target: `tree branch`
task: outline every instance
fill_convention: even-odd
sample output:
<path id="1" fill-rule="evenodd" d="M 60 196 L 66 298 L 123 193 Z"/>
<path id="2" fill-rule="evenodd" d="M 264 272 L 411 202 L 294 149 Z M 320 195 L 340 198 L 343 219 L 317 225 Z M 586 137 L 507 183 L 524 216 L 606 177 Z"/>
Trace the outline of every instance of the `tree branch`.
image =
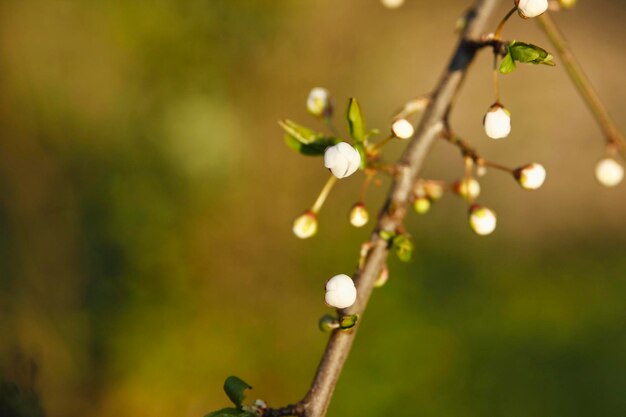
<path id="1" fill-rule="evenodd" d="M 602 101 L 594 89 L 579 63 L 577 61 L 565 37 L 552 18 L 549 13 L 545 13 L 537 18 L 537 22 L 556 49 L 566 70 L 574 85 L 593 114 L 604 133 L 608 145 L 612 146 L 620 150 L 626 155 L 626 141 L 608 112 Z"/>
<path id="2" fill-rule="evenodd" d="M 371 239 L 371 248 L 362 267 L 357 270 L 354 278 L 358 293 L 358 298 L 355 304 L 347 309 L 338 312 L 342 315 L 363 314 L 366 308 L 377 278 L 381 270 L 386 264 L 389 246 L 387 241 L 380 236 L 380 231 L 393 232 L 401 228 L 412 196 L 412 186 L 417 180 L 426 156 L 444 128 L 444 120 L 456 95 L 462 84 L 468 68 L 473 61 L 477 50 L 489 45 L 480 39 L 499 0 L 477 0 L 466 16 L 466 28 L 453 55 L 440 80 L 414 136 L 398 162 L 394 180 L 387 200 L 379 215 L 378 222 Z M 313 382 L 305 398 L 295 406 L 287 407 L 292 414 L 304 417 L 325 417 L 335 387 L 349 353 L 356 334 L 356 328 L 348 331 L 334 330 L 330 337 Z M 285 415 L 276 410 L 268 409 L 264 416 Z"/>

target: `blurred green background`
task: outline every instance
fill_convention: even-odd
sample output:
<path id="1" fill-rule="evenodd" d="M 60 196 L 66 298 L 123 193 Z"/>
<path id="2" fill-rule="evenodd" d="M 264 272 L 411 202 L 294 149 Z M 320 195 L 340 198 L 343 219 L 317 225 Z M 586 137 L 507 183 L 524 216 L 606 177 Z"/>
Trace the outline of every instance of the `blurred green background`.
<path id="1" fill-rule="evenodd" d="M 378 0 L 155 0 L 151 1 L 7 0 L 0 2 L 0 409 L 2 416 L 46 416 L 54 417 L 199 416 L 229 403 L 220 388 L 226 376 L 236 374 L 255 387 L 250 396 L 278 406 L 298 400 L 306 392 L 327 338 L 317 330 L 317 319 L 328 310 L 323 303 L 323 281 L 337 273 L 352 273 L 367 230 L 353 229 L 346 216 L 357 195 L 362 173 L 341 182 L 321 214 L 321 228 L 315 239 L 300 242 L 291 233 L 291 220 L 311 204 L 327 175 L 319 159 L 299 157 L 284 146 L 277 120 L 285 117 L 316 126 L 303 107 L 310 88 L 320 85 L 331 89 L 341 113 L 349 96 L 358 97 L 371 126 L 386 130 L 395 108 L 433 87 L 455 44 L 454 24 L 469 2 L 410 0 L 395 12 L 382 7 Z M 453 116 L 454 127 L 491 159 L 513 166 L 536 161 L 547 166 L 549 178 L 542 190 L 530 194 L 496 171 L 484 177 L 481 201 L 499 212 L 499 228 L 491 238 L 476 238 L 466 225 L 466 204 L 448 195 L 426 216 L 411 215 L 407 225 L 418 247 L 412 264 L 390 263 L 390 283 L 374 295 L 331 406 L 330 416 L 374 416 L 400 414 L 414 416 L 624 417 L 626 413 L 626 200 L 624 184 L 612 191 L 598 186 L 592 169 L 604 150 L 600 131 L 560 68 L 524 67 L 502 79 L 503 100 L 513 113 L 514 133 L 505 141 L 489 141 L 482 131 L 481 118 L 492 101 L 490 54 L 482 54 L 473 68 Z M 626 130 L 624 29 L 626 6 L 622 0 L 581 1 L 576 9 L 557 17 L 622 130 Z M 458 152 L 442 142 L 431 154 L 425 176 L 452 180 L 463 174 Z M 507 26 L 505 37 L 549 46 L 533 22 L 516 18 Z M 366 201 L 372 212 L 382 202 L 387 180 Z M 402 150 L 399 143 L 389 146 L 390 161 Z M 511 3 L 503 0 L 498 14 L 504 15 Z"/>

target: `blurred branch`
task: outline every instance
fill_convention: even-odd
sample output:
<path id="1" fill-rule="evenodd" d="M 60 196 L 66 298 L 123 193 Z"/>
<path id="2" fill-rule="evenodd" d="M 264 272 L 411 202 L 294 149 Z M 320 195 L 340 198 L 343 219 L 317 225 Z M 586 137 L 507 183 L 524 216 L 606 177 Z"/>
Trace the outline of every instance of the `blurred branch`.
<path id="1" fill-rule="evenodd" d="M 549 13 L 545 13 L 536 19 L 538 23 L 556 49 L 567 72 L 578 91 L 598 122 L 605 135 L 608 145 L 621 150 L 623 154 L 626 154 L 626 141 L 608 112 L 605 106 L 588 79 L 579 63 L 577 61 L 565 37 Z"/>
<path id="2" fill-rule="evenodd" d="M 371 240 L 371 248 L 363 266 L 356 271 L 355 282 L 359 296 L 356 303 L 348 309 L 339 312 L 344 315 L 363 314 L 366 308 L 377 278 L 380 272 L 385 265 L 388 254 L 388 242 L 379 235 L 384 231 L 392 233 L 401 228 L 412 196 L 412 187 L 417 180 L 427 154 L 444 128 L 444 120 L 448 113 L 452 102 L 464 79 L 466 73 L 478 50 L 489 45 L 480 38 L 499 0 L 478 0 L 467 13 L 465 30 L 449 64 L 444 71 L 428 105 L 414 136 L 397 164 L 394 181 L 391 187 L 388 198 L 379 215 L 379 219 Z M 305 398 L 296 405 L 280 409 L 267 409 L 263 416 L 274 416 L 295 415 L 305 417 L 325 417 L 335 387 L 351 348 L 356 332 L 354 328 L 348 331 L 335 330 L 330 337 L 313 382 Z"/>

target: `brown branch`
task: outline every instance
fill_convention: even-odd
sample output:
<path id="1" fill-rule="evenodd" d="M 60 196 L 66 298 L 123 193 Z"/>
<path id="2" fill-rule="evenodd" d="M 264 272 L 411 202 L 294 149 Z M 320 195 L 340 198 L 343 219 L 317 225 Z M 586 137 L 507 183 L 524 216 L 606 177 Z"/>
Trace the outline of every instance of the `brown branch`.
<path id="1" fill-rule="evenodd" d="M 552 18 L 549 13 L 545 13 L 537 18 L 537 22 L 556 49 L 566 70 L 574 85 L 593 114 L 604 133 L 608 145 L 620 150 L 626 156 L 626 141 L 614 122 L 605 106 L 578 62 L 577 61 L 565 37 Z"/>
<path id="2" fill-rule="evenodd" d="M 388 253 L 388 242 L 380 236 L 380 231 L 393 232 L 401 228 L 412 196 L 412 187 L 417 180 L 427 154 L 444 128 L 444 120 L 449 112 L 450 105 L 461 86 L 468 68 L 474 59 L 476 52 L 487 44 L 480 39 L 499 0 L 477 0 L 466 16 L 467 26 L 454 53 L 439 82 L 413 138 L 405 150 L 397 165 L 395 176 L 388 198 L 379 216 L 378 222 L 371 239 L 371 248 L 364 264 L 355 272 L 355 282 L 358 293 L 358 298 L 355 304 L 349 308 L 338 312 L 343 315 L 363 314 L 365 310 L 380 271 L 385 266 Z M 334 330 L 330 337 L 313 382 L 305 398 L 296 405 L 288 408 L 295 415 L 306 417 L 322 417 L 326 415 L 335 387 L 349 353 L 356 334 L 356 328 L 348 331 Z M 286 415 L 276 410 L 268 409 L 264 416 Z"/>

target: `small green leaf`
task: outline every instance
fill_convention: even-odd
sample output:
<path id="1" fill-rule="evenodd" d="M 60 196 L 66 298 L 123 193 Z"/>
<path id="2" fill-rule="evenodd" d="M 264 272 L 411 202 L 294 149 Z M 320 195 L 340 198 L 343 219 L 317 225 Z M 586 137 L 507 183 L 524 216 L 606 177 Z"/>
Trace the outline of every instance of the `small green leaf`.
<path id="1" fill-rule="evenodd" d="M 340 324 L 340 328 L 344 330 L 348 330 L 356 325 L 359 318 L 358 314 L 353 314 L 355 315 L 348 315 L 341 317 Z"/>
<path id="2" fill-rule="evenodd" d="M 411 240 L 407 235 L 402 234 L 397 236 L 393 239 L 392 247 L 394 248 L 396 254 L 400 260 L 404 262 L 408 262 L 411 260 L 414 246 Z"/>
<path id="3" fill-rule="evenodd" d="M 508 46 L 508 50 L 512 60 L 523 63 L 536 64 L 540 64 L 554 66 L 553 57 L 548 51 L 538 46 L 523 42 L 513 41 Z"/>
<path id="4" fill-rule="evenodd" d="M 320 156 L 324 154 L 325 150 L 329 147 L 338 143 L 342 140 L 338 138 L 328 137 L 322 137 L 318 139 L 314 142 L 309 144 L 304 144 L 300 142 L 295 138 L 291 135 L 287 134 L 284 139 L 288 147 L 295 151 L 307 156 Z"/>
<path id="5" fill-rule="evenodd" d="M 323 332 L 330 332 L 337 328 L 337 319 L 334 317 L 328 314 L 326 314 L 320 318 L 318 325 L 319 325 L 319 329 Z"/>
<path id="6" fill-rule="evenodd" d="M 225 408 L 220 410 L 209 413 L 204 417 L 256 417 L 256 414 L 251 412 L 234 408 Z"/>
<path id="7" fill-rule="evenodd" d="M 224 386 L 224 390 L 229 398 L 237 407 L 241 407 L 243 401 L 245 397 L 244 391 L 247 389 L 251 389 L 252 387 L 244 381 L 239 378 L 235 376 L 229 376 L 225 381 Z"/>
<path id="8" fill-rule="evenodd" d="M 286 132 L 288 134 L 298 141 L 303 144 L 310 144 L 323 135 L 303 126 L 296 123 L 290 120 L 286 119 L 278 122 L 279 124 Z"/>
<path id="9" fill-rule="evenodd" d="M 366 138 L 365 122 L 359 105 L 356 99 L 351 98 L 348 105 L 347 112 L 347 116 L 348 128 L 350 135 L 356 143 L 362 143 Z"/>
<path id="10" fill-rule="evenodd" d="M 512 72 L 516 69 L 516 65 L 511 54 L 510 50 L 509 50 L 506 55 L 503 59 L 499 68 L 500 73 L 504 74 L 508 74 Z"/>
<path id="11" fill-rule="evenodd" d="M 323 155 L 327 147 L 332 146 L 342 141 L 341 138 L 329 137 L 298 124 L 290 120 L 285 120 L 283 121 L 279 121 L 279 125 L 286 131 L 285 142 L 288 147 L 304 155 L 311 156 L 318 156 Z"/>

